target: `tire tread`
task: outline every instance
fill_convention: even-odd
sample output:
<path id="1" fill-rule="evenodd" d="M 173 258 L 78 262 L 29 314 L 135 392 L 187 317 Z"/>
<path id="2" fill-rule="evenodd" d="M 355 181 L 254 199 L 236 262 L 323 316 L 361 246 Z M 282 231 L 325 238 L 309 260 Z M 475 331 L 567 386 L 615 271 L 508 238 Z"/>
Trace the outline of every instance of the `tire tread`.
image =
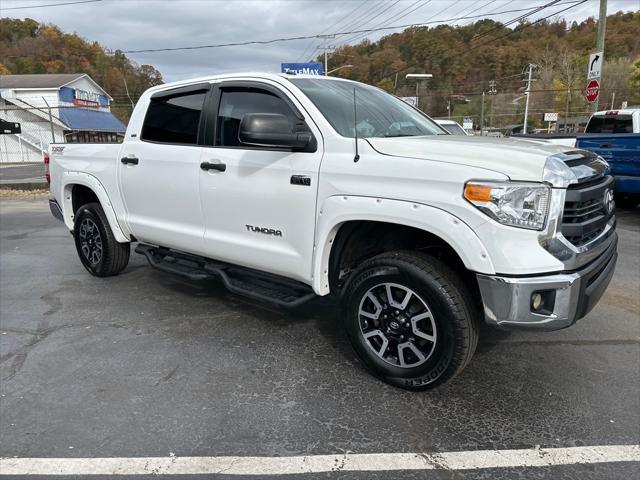
<path id="1" fill-rule="evenodd" d="M 477 346 L 479 334 L 479 313 L 472 300 L 472 294 L 462 281 L 459 275 L 439 259 L 426 253 L 410 250 L 400 250 L 382 253 L 362 263 L 347 282 L 343 292 L 347 295 L 354 282 L 359 275 L 372 269 L 389 266 L 389 261 L 400 262 L 411 268 L 417 269 L 428 275 L 440 285 L 439 289 L 451 311 L 451 316 L 454 320 L 455 343 L 460 347 L 455 349 L 450 363 L 445 372 L 433 382 L 425 387 L 411 387 L 411 389 L 418 390 L 435 387 L 452 379 L 460 373 L 470 362 Z"/>

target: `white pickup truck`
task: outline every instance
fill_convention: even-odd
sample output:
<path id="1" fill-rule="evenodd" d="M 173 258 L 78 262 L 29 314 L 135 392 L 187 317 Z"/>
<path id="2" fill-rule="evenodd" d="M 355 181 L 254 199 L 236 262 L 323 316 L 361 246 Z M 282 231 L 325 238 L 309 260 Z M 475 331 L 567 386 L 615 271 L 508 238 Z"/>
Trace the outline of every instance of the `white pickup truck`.
<path id="1" fill-rule="evenodd" d="M 50 153 L 50 207 L 72 233 L 81 262 L 95 276 L 115 275 L 126 267 L 132 242 L 155 268 L 198 280 L 218 277 L 231 292 L 290 308 L 316 297 L 335 293 L 340 299 L 345 330 L 359 357 L 373 374 L 394 385 L 415 390 L 430 388 L 450 380 L 468 364 L 478 341 L 478 321 L 508 329 L 524 327 L 551 330 L 568 327 L 592 309 L 610 282 L 617 260 L 614 203 L 607 163 L 591 152 L 524 141 L 449 135 L 423 113 L 377 88 L 343 79 L 269 74 L 238 74 L 203 78 L 154 87 L 143 94 L 134 111 L 122 144 L 53 144 Z"/>

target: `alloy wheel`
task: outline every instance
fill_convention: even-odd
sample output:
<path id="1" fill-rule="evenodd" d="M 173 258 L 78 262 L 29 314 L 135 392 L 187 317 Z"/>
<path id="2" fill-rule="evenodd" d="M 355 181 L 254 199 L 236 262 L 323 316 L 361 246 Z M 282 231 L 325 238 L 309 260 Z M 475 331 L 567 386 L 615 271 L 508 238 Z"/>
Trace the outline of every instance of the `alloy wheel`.
<path id="1" fill-rule="evenodd" d="M 366 291 L 360 300 L 358 315 L 361 332 L 367 345 L 379 358 L 392 365 L 403 368 L 414 368 L 426 362 L 434 352 L 437 341 L 437 329 L 432 313 L 424 299 L 414 291 L 407 287 L 396 283 L 383 283 L 375 286 Z"/>
<path id="2" fill-rule="evenodd" d="M 102 259 L 103 252 L 102 237 L 99 229 L 96 223 L 92 220 L 88 218 L 85 218 L 80 225 L 79 234 L 80 244 L 82 252 L 86 260 L 93 266 L 98 265 Z"/>

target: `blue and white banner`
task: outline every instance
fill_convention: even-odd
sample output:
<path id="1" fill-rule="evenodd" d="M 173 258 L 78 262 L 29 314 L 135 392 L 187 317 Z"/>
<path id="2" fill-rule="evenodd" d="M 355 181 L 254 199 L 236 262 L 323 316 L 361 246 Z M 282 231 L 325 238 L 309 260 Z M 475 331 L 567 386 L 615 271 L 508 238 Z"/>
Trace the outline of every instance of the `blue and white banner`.
<path id="1" fill-rule="evenodd" d="M 317 75 L 321 76 L 324 75 L 324 68 L 323 64 L 319 63 L 281 63 L 281 73 L 294 73 L 300 75 Z"/>

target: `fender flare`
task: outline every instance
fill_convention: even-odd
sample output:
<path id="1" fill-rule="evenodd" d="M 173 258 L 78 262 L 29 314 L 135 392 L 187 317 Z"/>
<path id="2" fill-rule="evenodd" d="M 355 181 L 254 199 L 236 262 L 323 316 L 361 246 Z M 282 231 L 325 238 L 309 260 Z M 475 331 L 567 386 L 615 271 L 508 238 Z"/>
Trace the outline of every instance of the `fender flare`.
<path id="1" fill-rule="evenodd" d="M 74 185 L 82 185 L 91 189 L 96 195 L 104 211 L 113 234 L 116 240 L 121 243 L 125 243 L 130 242 L 130 232 L 124 230 L 120 225 L 106 190 L 99 180 L 94 176 L 87 173 L 70 171 L 71 172 L 63 172 L 62 179 L 62 207 L 64 222 L 71 232 L 74 228 L 74 220 L 75 212 L 73 211 L 72 196 L 72 190 Z"/>
<path id="2" fill-rule="evenodd" d="M 326 295 L 330 293 L 329 276 L 329 263 L 334 240 L 341 226 L 349 221 L 375 221 L 395 224 L 417 228 L 441 238 L 458 254 L 467 269 L 484 274 L 495 274 L 495 269 L 482 242 L 473 230 L 459 218 L 441 209 L 421 203 L 357 196 L 333 196 L 326 199 L 320 209 L 317 223 L 313 271 L 313 289 L 319 295 Z"/>

